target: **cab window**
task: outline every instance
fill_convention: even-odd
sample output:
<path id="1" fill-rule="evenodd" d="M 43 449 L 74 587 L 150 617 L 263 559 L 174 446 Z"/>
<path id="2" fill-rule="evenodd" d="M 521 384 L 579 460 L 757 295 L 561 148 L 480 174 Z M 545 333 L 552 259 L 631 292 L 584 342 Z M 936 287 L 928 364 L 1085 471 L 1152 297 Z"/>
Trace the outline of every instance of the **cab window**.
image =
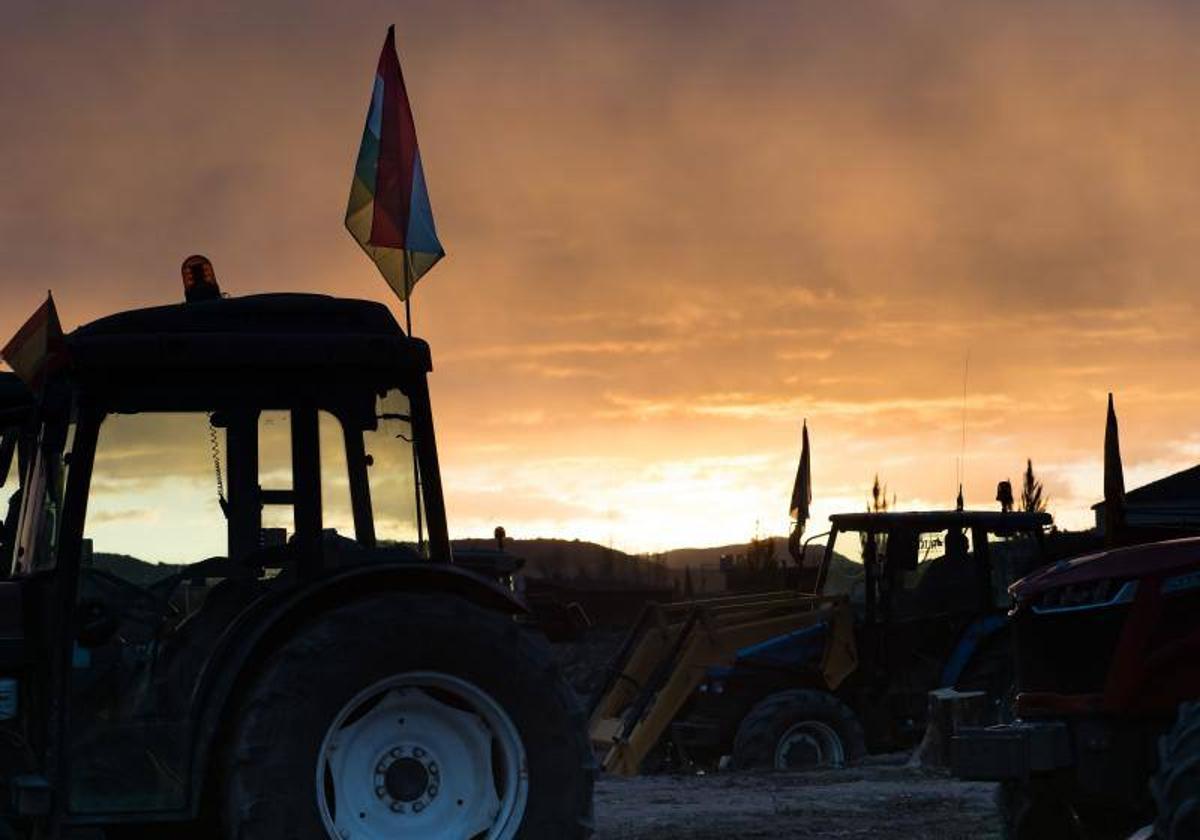
<path id="1" fill-rule="evenodd" d="M 187 563 L 225 554 L 227 545 L 226 522 L 219 499 L 218 476 L 227 473 L 219 438 L 205 413 L 121 413 L 108 416 L 99 430 L 84 535 L 91 547 L 92 563 L 122 576 L 147 577 L 144 567 Z"/>
<path id="2" fill-rule="evenodd" d="M 404 545 L 423 548 L 425 532 L 424 513 L 416 466 L 409 398 L 401 391 L 396 389 L 387 392 L 377 400 L 375 428 L 367 430 L 364 434 L 376 535 L 381 545 Z"/>

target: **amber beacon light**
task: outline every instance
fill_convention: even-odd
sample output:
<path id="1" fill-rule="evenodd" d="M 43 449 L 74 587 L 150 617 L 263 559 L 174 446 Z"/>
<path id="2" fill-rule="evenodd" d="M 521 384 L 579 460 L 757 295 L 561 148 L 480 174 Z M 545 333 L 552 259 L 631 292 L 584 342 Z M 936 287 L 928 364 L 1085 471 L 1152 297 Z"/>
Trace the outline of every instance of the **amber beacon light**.
<path id="1" fill-rule="evenodd" d="M 189 257 L 182 263 L 181 270 L 185 294 L 185 300 L 189 303 L 220 299 L 220 290 L 212 264 L 207 258 L 201 255 L 194 255 Z"/>

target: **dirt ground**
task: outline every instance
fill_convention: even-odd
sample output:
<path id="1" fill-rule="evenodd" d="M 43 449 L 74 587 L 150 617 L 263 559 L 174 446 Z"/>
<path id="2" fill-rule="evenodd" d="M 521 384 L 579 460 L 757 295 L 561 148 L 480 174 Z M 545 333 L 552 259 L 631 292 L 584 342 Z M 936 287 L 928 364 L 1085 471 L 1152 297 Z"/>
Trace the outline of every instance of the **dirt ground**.
<path id="1" fill-rule="evenodd" d="M 959 782 L 942 774 L 906 768 L 899 758 L 878 760 L 859 767 L 811 773 L 719 773 L 703 776 L 651 776 L 629 779 L 603 777 L 596 783 L 596 840 L 715 840 L 721 838 L 883 838 L 890 840 L 999 840 L 1001 834 L 993 803 L 993 784 Z"/>

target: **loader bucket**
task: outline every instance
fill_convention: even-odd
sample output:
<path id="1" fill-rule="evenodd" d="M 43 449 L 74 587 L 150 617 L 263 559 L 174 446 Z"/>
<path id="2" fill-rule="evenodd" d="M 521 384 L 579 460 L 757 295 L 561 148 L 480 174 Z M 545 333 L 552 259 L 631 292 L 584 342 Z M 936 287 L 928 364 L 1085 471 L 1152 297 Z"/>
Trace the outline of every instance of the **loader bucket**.
<path id="1" fill-rule="evenodd" d="M 668 604 L 647 604 L 609 667 L 607 683 L 592 706 L 589 728 L 593 748 L 600 753 L 603 770 L 621 776 L 637 775 L 643 759 L 657 743 L 711 667 L 731 666 L 740 649 L 825 621 L 831 628 L 821 660 L 821 674 L 829 691 L 837 687 L 857 666 L 853 632 L 853 616 L 846 598 L 799 594 L 791 590 Z"/>

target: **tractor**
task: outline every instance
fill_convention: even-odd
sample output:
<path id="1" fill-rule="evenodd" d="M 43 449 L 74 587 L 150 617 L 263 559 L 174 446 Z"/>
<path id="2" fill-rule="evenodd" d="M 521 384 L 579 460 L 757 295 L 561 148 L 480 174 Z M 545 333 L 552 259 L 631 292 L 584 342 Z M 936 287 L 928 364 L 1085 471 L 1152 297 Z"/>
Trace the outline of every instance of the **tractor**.
<path id="1" fill-rule="evenodd" d="M 716 767 L 727 756 L 735 767 L 793 769 L 849 764 L 867 754 L 911 747 L 924 733 L 929 691 L 944 687 L 985 692 L 987 718 L 1003 719 L 1012 676 L 1006 612 L 1009 583 L 1045 563 L 1044 530 L 1052 520 L 1043 512 L 941 511 L 848 513 L 833 515 L 827 538 L 824 548 L 794 545 L 793 589 L 648 608 L 610 665 L 607 684 L 592 707 L 591 736 L 607 770 L 628 775 L 662 767 Z"/>
<path id="2" fill-rule="evenodd" d="M 428 344 L 403 332 L 385 305 L 305 293 L 222 297 L 214 289 L 187 302 L 118 313 L 65 335 L 65 358 L 41 388 L 20 429 L 22 479 L 0 590 L 0 701 L 0 777 L 8 791 L 0 817 L 0 835 L 20 838 L 225 837 L 252 840 L 423 838 L 583 838 L 590 834 L 594 765 L 577 699 L 555 668 L 526 603 L 498 576 L 456 562 L 449 540 L 427 380 L 432 367 Z M 216 282 L 210 270 L 193 282 Z"/>
<path id="3" fill-rule="evenodd" d="M 1195 837 L 1196 767 L 1195 708 L 1188 708 L 1177 729 L 1166 740 L 1180 705 L 1200 698 L 1200 537 L 1113 548 L 1054 564 L 1012 586 L 1014 605 L 1011 621 L 1016 673 L 1015 720 L 993 727 L 961 729 L 952 741 L 955 773 L 965 779 L 1000 782 L 999 801 L 1007 836 L 1015 840 L 1050 837 L 1078 840 L 1125 837 L 1155 816 L 1156 801 L 1163 840 Z M 1150 783 L 1162 756 L 1168 760 L 1152 787 Z"/>

